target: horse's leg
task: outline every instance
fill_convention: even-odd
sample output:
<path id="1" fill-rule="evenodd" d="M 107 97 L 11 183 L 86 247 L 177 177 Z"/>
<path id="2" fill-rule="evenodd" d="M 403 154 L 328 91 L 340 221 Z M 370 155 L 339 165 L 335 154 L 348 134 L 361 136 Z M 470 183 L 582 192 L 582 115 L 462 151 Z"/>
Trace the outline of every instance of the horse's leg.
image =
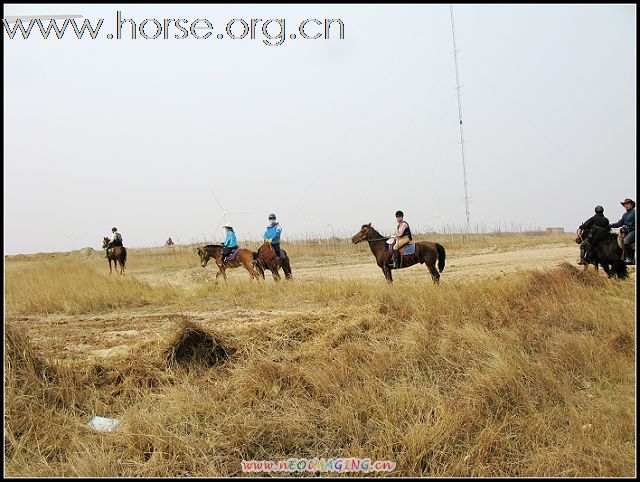
<path id="1" fill-rule="evenodd" d="M 292 278 L 292 273 L 290 265 L 289 259 L 290 258 L 286 257 L 282 260 L 282 264 L 283 270 L 285 274 L 285 278 L 289 280 L 290 279 Z"/>
<path id="2" fill-rule="evenodd" d="M 279 274 L 278 266 L 276 261 L 273 261 L 272 263 L 271 270 L 272 276 L 274 280 L 274 281 L 278 282 L 281 278 Z"/>
<path id="3" fill-rule="evenodd" d="M 239 261 L 239 262 L 238 266 L 242 265 L 249 273 L 251 278 L 251 280 L 256 279 L 258 279 L 258 275 L 255 269 L 254 270 L 253 259 L 249 260 L 245 258 L 238 255 L 238 258 L 235 259 Z"/>
<path id="4" fill-rule="evenodd" d="M 111 258 L 108 258 L 109 264 L 109 269 L 110 269 L 109 273 L 111 276 L 112 272 L 112 262 Z"/>
<path id="5" fill-rule="evenodd" d="M 223 277 L 226 284 L 227 280 L 225 271 L 224 267 L 223 269 L 219 263 L 218 266 L 219 270 L 216 274 L 215 282 L 218 284 L 218 279 L 220 275 L 223 275 Z"/>
<path id="6" fill-rule="evenodd" d="M 386 263 L 382 268 L 383 272 L 388 283 L 390 284 L 393 282 L 391 270 Z"/>
<path id="7" fill-rule="evenodd" d="M 425 261 L 425 265 L 426 263 L 432 277 L 434 284 L 439 284 L 440 275 L 436 267 L 434 262 L 429 263 Z"/>

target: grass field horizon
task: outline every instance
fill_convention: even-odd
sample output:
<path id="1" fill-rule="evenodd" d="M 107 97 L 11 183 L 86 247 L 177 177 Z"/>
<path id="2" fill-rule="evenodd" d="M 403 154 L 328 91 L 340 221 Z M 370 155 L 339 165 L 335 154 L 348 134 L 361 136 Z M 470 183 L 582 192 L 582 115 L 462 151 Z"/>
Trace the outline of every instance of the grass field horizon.
<path id="1" fill-rule="evenodd" d="M 401 270 L 394 285 L 387 285 L 367 246 L 350 244 L 348 238 L 325 245 L 306 240 L 283 243 L 292 258 L 293 282 L 250 282 L 247 273 L 237 268 L 227 283 L 214 284 L 212 267 L 200 268 L 193 245 L 130 249 L 126 276 L 110 275 L 102 251 L 5 256 L 5 472 L 12 476 L 242 476 L 241 460 L 356 457 L 395 461 L 395 471 L 373 475 L 408 476 L 481 476 L 632 477 L 636 475 L 635 272 L 626 280 L 607 279 L 603 273 L 573 265 L 578 251 L 571 234 L 419 234 L 446 246 L 448 264 L 437 287 L 422 266 Z M 96 433 L 84 427 L 93 415 L 117 418 L 122 424 L 112 433 Z"/>

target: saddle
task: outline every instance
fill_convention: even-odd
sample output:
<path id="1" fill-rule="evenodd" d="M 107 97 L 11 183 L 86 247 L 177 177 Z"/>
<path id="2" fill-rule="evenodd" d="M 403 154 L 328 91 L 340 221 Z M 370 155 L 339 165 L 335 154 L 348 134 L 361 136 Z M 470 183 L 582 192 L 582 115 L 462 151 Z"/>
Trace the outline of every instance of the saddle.
<path id="1" fill-rule="evenodd" d="M 415 242 L 411 241 L 410 243 L 402 247 L 399 251 L 402 256 L 415 254 Z M 393 245 L 389 244 L 389 250 L 390 254 L 393 254 Z"/>
<path id="2" fill-rule="evenodd" d="M 231 261 L 235 260 L 236 257 L 239 250 L 239 248 L 237 247 L 226 257 L 226 261 Z"/>

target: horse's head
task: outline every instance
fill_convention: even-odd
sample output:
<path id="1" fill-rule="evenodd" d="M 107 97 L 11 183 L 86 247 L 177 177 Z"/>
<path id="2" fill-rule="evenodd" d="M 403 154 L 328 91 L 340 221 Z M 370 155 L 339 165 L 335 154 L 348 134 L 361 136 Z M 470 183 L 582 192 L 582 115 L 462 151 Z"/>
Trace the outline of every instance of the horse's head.
<path id="1" fill-rule="evenodd" d="M 368 239 L 369 235 L 373 228 L 371 227 L 371 223 L 367 224 L 364 224 L 359 232 L 355 234 L 352 238 L 352 243 L 357 244 L 363 241 Z"/>
<path id="2" fill-rule="evenodd" d="M 211 256 L 210 254 L 206 249 L 198 247 L 197 250 L 197 254 L 199 255 L 201 262 L 201 266 L 204 268 L 207 264 Z"/>
<path id="3" fill-rule="evenodd" d="M 103 243 L 102 247 L 103 249 L 106 248 L 110 241 L 111 240 L 107 237 L 104 237 L 103 239 Z"/>

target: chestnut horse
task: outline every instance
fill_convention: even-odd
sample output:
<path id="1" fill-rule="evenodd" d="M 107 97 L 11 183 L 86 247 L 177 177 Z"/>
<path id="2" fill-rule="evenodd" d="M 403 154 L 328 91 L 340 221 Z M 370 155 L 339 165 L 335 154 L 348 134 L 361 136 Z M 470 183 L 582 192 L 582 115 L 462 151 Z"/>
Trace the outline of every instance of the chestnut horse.
<path id="1" fill-rule="evenodd" d="M 222 245 L 214 244 L 216 245 L 208 245 L 197 248 L 197 252 L 200 257 L 202 267 L 204 268 L 210 259 L 214 259 L 219 270 L 216 274 L 216 283 L 218 282 L 218 278 L 221 274 L 224 278 L 225 282 L 227 281 L 226 272 L 226 268 L 234 268 L 242 266 L 249 272 L 251 279 L 258 279 L 258 274 L 254 268 L 254 263 L 255 255 L 251 250 L 238 248 L 235 258 L 232 260 L 227 259 L 222 265 Z"/>
<path id="2" fill-rule="evenodd" d="M 120 266 L 120 274 L 124 274 L 125 269 L 126 257 L 126 248 L 122 246 L 116 246 L 111 249 L 111 253 L 107 253 L 107 258 L 109 262 L 110 274 L 112 273 L 112 268 L 111 264 L 113 260 L 113 265 L 116 270 L 119 262 Z M 103 249 L 106 248 L 110 241 L 109 237 L 103 237 Z"/>
<path id="3" fill-rule="evenodd" d="M 426 263 L 434 283 L 438 285 L 440 276 L 439 272 L 443 272 L 445 265 L 445 248 L 439 244 L 427 241 L 415 242 L 415 253 L 410 255 L 402 255 L 402 264 L 401 269 L 411 266 L 418 263 Z M 376 259 L 378 265 L 382 270 L 388 283 L 393 283 L 391 271 L 393 269 L 393 256 L 386 241 L 390 238 L 383 236 L 372 227 L 370 223 L 362 226 L 361 230 L 352 237 L 352 241 L 355 245 L 363 241 L 368 241 L 370 248 Z M 438 269 L 436 269 L 436 260 L 438 263 Z"/>
<path id="4" fill-rule="evenodd" d="M 268 269 L 270 270 L 275 281 L 280 281 L 279 268 L 281 266 L 285 274 L 286 279 L 291 279 L 292 275 L 289 258 L 285 250 L 281 248 L 280 250 L 282 255 L 281 258 L 277 256 L 274 247 L 269 243 L 265 242 L 258 250 L 255 256 L 256 260 L 255 265 L 257 270 L 264 280 L 264 269 Z"/>

